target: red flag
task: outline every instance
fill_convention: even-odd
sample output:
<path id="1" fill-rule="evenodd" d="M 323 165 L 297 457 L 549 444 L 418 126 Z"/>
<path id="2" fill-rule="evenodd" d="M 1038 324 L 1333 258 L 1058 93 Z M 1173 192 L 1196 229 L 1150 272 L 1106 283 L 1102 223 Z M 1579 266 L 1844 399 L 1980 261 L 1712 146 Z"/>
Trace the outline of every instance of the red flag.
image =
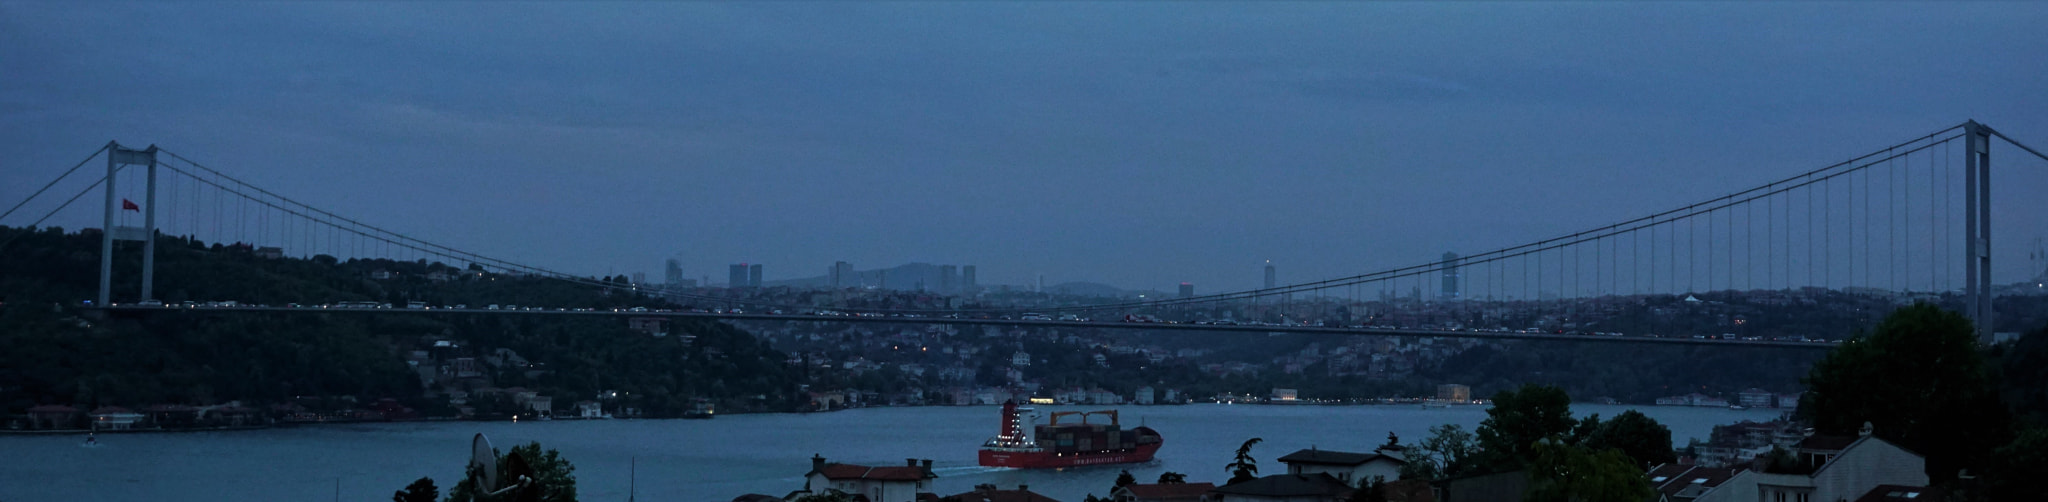
<path id="1" fill-rule="evenodd" d="M 129 200 L 124 198 L 122 201 L 122 210 L 129 211 L 135 211 L 140 212 L 140 207 L 136 204 Z"/>

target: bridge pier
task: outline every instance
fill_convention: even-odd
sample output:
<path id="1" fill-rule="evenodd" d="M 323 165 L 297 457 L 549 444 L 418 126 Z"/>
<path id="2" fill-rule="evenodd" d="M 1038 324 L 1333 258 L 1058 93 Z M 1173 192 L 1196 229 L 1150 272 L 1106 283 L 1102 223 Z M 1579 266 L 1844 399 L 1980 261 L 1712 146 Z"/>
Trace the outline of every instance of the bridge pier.
<path id="1" fill-rule="evenodd" d="M 116 175 L 121 165 L 147 165 L 147 193 L 145 197 L 145 213 L 143 273 L 141 300 L 152 299 L 154 261 L 156 162 L 157 147 L 152 146 L 144 150 L 135 150 L 122 147 L 116 142 L 110 141 L 107 151 L 108 161 L 107 173 L 103 181 L 105 185 L 105 199 L 103 221 L 99 286 L 96 306 L 102 308 L 111 306 L 112 267 L 116 227 L 116 217 L 123 209 L 119 202 L 116 186 Z"/>
<path id="2" fill-rule="evenodd" d="M 1980 343 L 1987 344 L 1992 342 L 1994 314 L 1992 303 L 1990 199 L 1990 165 L 1989 148 L 1991 131 L 1985 126 L 1972 120 L 1964 125 L 1965 152 L 1966 232 L 1966 315 L 1972 322 Z"/>

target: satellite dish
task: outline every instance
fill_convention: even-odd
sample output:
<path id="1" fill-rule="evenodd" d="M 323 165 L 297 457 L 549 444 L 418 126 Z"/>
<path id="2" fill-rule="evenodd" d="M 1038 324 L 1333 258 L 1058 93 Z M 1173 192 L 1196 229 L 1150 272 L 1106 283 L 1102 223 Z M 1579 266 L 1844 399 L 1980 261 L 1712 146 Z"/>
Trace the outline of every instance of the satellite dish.
<path id="1" fill-rule="evenodd" d="M 498 489 L 498 475 L 497 456 L 494 449 L 483 433 L 476 433 L 472 443 L 472 455 L 469 465 L 472 470 L 471 475 L 480 492 L 491 493 Z"/>

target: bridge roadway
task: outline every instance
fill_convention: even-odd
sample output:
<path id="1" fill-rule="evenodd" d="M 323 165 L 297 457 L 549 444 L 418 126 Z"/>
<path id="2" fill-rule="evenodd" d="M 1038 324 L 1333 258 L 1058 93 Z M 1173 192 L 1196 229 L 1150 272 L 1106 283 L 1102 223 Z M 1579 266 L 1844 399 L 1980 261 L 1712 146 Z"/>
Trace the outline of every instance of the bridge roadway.
<path id="1" fill-rule="evenodd" d="M 1499 340 L 1523 340 L 1754 347 L 1780 349 L 1826 350 L 1835 347 L 1833 343 L 1772 340 L 1754 340 L 1672 337 L 1578 335 L 1541 333 L 1436 330 L 1405 328 L 1360 328 L 1277 325 L 1236 325 L 1148 322 L 1031 320 L 932 317 L 922 316 L 839 315 L 665 311 L 530 309 L 513 310 L 433 308 L 429 309 L 241 306 L 223 307 L 148 306 L 128 304 L 102 309 L 116 313 L 160 314 L 176 312 L 364 315 L 419 314 L 544 316 L 633 318 L 640 317 L 729 320 L 907 324 L 992 325 L 1025 327 L 1195 331 L 1249 333 L 1289 333 L 1358 336 L 1410 336 Z"/>

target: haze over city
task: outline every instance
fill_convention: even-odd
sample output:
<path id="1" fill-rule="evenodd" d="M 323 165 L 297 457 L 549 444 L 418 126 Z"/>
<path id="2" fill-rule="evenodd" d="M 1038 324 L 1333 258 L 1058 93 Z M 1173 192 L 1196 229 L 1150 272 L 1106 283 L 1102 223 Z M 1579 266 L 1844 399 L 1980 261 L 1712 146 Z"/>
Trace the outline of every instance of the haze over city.
<path id="1" fill-rule="evenodd" d="M 1814 4 L 1557 5 L 1509 4 L 615 4 L 597 5 L 107 4 L 80 10 L 61 3 L 0 4 L 0 132 L 0 199 L 19 200 L 55 170 L 109 139 L 175 149 L 257 184 L 393 228 L 580 274 L 659 272 L 664 258 L 681 258 L 688 277 L 722 277 L 726 263 L 767 263 L 768 280 L 815 276 L 839 259 L 867 269 L 913 262 L 979 264 L 984 285 L 1092 280 L 1129 288 L 1166 289 L 1187 280 L 1211 290 L 1257 287 L 1263 261 L 1279 263 L 1283 283 L 1423 262 L 1446 250 L 1471 252 L 1599 225 L 1766 181 L 1971 118 L 2032 134 L 2048 129 L 2038 48 L 2048 46 L 2048 10 L 2035 3 L 1826 5 Z M 90 226 L 84 215 L 53 224 Z"/>

